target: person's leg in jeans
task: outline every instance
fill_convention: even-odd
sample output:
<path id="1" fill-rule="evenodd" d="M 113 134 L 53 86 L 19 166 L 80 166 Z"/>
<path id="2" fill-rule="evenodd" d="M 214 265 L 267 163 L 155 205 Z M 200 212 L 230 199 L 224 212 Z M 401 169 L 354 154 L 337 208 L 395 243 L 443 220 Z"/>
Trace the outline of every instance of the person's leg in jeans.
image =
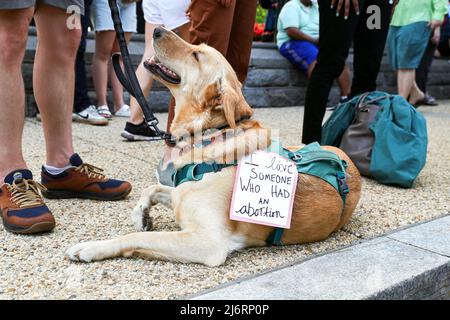
<path id="1" fill-rule="evenodd" d="M 348 53 L 358 21 L 358 17 L 352 7 L 347 21 L 341 16 L 337 17 L 335 9 L 330 9 L 330 1 L 326 0 L 319 0 L 320 20 L 320 43 L 317 63 L 312 73 L 308 86 L 305 101 L 305 106 L 303 126 L 302 142 L 306 144 L 320 140 L 322 123 L 325 112 L 329 94 L 334 80 L 339 77 L 344 69 L 345 63 Z M 360 1 L 362 7 L 365 1 Z"/>
<path id="2" fill-rule="evenodd" d="M 25 9 L 0 10 L 0 111 L 1 115 L 0 120 L 0 139 L 1 143 L 0 152 L 0 183 L 2 183 L 6 175 L 14 170 L 27 168 L 23 158 L 21 145 L 22 141 L 22 134 L 24 122 L 24 112 L 25 100 L 24 85 L 21 70 L 22 61 L 24 57 L 28 33 L 28 27 L 33 15 L 34 8 L 29 8 Z"/>
<path id="3" fill-rule="evenodd" d="M 82 32 L 80 44 L 77 53 L 76 61 L 75 66 L 75 90 L 74 109 L 74 113 L 78 113 L 83 111 L 91 105 L 91 102 L 88 95 L 87 80 L 85 61 L 85 56 L 87 37 L 88 30 L 90 18 L 90 6 L 93 0 L 85 0 L 85 14 L 81 18 L 81 22 Z"/>

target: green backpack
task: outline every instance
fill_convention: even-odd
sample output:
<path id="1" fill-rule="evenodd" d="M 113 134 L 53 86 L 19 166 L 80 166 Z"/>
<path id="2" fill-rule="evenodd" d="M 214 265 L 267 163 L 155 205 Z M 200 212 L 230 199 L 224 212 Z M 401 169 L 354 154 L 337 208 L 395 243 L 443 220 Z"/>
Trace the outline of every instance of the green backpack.
<path id="1" fill-rule="evenodd" d="M 342 137 L 351 124 L 355 122 L 356 108 L 361 102 L 361 98 L 366 99 L 377 106 L 377 113 L 369 127 L 374 140 L 370 156 L 369 176 L 382 184 L 393 185 L 410 188 L 426 162 L 427 146 L 427 130 L 425 117 L 401 96 L 388 94 L 383 92 L 376 91 L 363 95 L 357 96 L 337 108 L 323 126 L 321 145 L 340 146 Z M 354 144 L 358 145 L 358 138 L 354 138 Z"/>

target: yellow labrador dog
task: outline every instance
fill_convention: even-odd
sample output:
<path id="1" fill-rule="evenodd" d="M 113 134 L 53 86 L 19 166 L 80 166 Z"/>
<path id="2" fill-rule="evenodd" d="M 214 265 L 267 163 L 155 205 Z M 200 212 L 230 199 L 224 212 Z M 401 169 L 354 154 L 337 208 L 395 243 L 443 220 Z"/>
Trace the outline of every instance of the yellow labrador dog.
<path id="1" fill-rule="evenodd" d="M 129 257 L 137 253 L 151 258 L 190 263 L 200 263 L 209 266 L 220 266 L 231 252 L 248 247 L 265 246 L 267 237 L 274 231 L 273 227 L 229 220 L 229 212 L 236 170 L 234 165 L 217 172 L 205 174 L 202 180 L 185 182 L 175 188 L 159 185 L 153 185 L 144 191 L 131 216 L 133 222 L 138 232 L 126 235 L 116 239 L 81 243 L 69 248 L 66 254 L 71 260 L 88 262 L 117 257 Z M 177 146 L 180 155 L 174 159 L 175 168 L 180 168 L 193 162 L 213 161 L 220 163 L 267 148 L 271 142 L 271 131 L 265 128 L 257 121 L 250 118 L 253 112 L 242 96 L 241 86 L 231 66 L 219 52 L 206 45 L 195 46 L 189 44 L 170 31 L 158 27 L 154 34 L 155 57 L 147 60 L 147 67 L 156 79 L 168 87 L 176 100 L 175 117 L 170 131 L 177 139 L 188 134 L 192 140 L 188 143 L 180 141 Z M 348 163 L 347 182 L 350 190 L 343 209 L 343 202 L 338 192 L 324 180 L 310 175 L 299 174 L 293 208 L 291 227 L 283 232 L 282 244 L 297 244 L 323 240 L 348 222 L 360 198 L 361 182 L 358 170 L 346 154 L 337 148 L 324 147 L 334 152 Z M 181 230 L 170 232 L 150 232 L 149 213 L 152 207 L 159 203 L 172 208 Z M 232 132 L 231 138 L 221 139 L 199 149 L 193 147 L 195 133 L 210 128 L 220 128 L 219 134 L 226 130 Z"/>

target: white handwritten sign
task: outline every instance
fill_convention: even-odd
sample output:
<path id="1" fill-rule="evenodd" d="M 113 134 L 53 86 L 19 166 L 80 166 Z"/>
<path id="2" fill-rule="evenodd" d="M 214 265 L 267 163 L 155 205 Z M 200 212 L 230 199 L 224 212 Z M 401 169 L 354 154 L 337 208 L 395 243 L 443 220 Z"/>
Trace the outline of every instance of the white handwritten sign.
<path id="1" fill-rule="evenodd" d="M 290 228 L 292 209 L 298 177 L 298 173 L 294 162 L 275 153 L 270 153 L 262 151 L 256 151 L 256 152 L 241 159 L 238 165 L 230 211 L 230 219 L 240 221 L 285 228 Z"/>

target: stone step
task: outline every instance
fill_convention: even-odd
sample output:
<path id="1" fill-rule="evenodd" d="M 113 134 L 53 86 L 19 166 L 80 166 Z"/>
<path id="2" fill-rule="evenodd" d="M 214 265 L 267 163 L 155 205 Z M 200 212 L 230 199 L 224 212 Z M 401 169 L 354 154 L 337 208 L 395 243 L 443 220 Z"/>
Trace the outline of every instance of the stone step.
<path id="1" fill-rule="evenodd" d="M 303 105 L 308 80 L 304 74 L 299 71 L 283 57 L 279 53 L 275 44 L 271 43 L 254 43 L 252 51 L 248 76 L 243 88 L 244 95 L 252 107 L 281 107 Z M 437 98 L 446 99 L 450 98 L 450 64 L 445 60 L 435 60 L 430 71 L 428 92 Z M 27 116 L 35 116 L 36 110 L 32 90 L 32 81 L 33 63 L 37 41 L 35 28 L 30 28 L 29 37 L 23 67 L 23 72 L 27 97 Z M 380 68 L 380 73 L 377 81 L 378 89 L 392 93 L 396 93 L 396 79 L 395 74 L 390 68 L 387 57 L 384 57 Z M 170 98 L 170 94 L 164 86 L 155 81 L 149 99 L 150 106 L 160 112 L 167 111 L 168 102 Z M 95 49 L 95 34 L 89 32 L 85 59 L 87 67 L 88 81 L 88 86 L 91 96 L 95 98 L 91 70 L 92 59 Z M 140 63 L 144 50 L 144 35 L 134 35 L 129 45 L 129 50 L 133 63 L 136 67 Z M 337 102 L 339 97 L 339 90 L 335 85 L 330 95 L 330 104 Z M 348 62 L 352 70 L 353 55 L 349 54 Z"/>

